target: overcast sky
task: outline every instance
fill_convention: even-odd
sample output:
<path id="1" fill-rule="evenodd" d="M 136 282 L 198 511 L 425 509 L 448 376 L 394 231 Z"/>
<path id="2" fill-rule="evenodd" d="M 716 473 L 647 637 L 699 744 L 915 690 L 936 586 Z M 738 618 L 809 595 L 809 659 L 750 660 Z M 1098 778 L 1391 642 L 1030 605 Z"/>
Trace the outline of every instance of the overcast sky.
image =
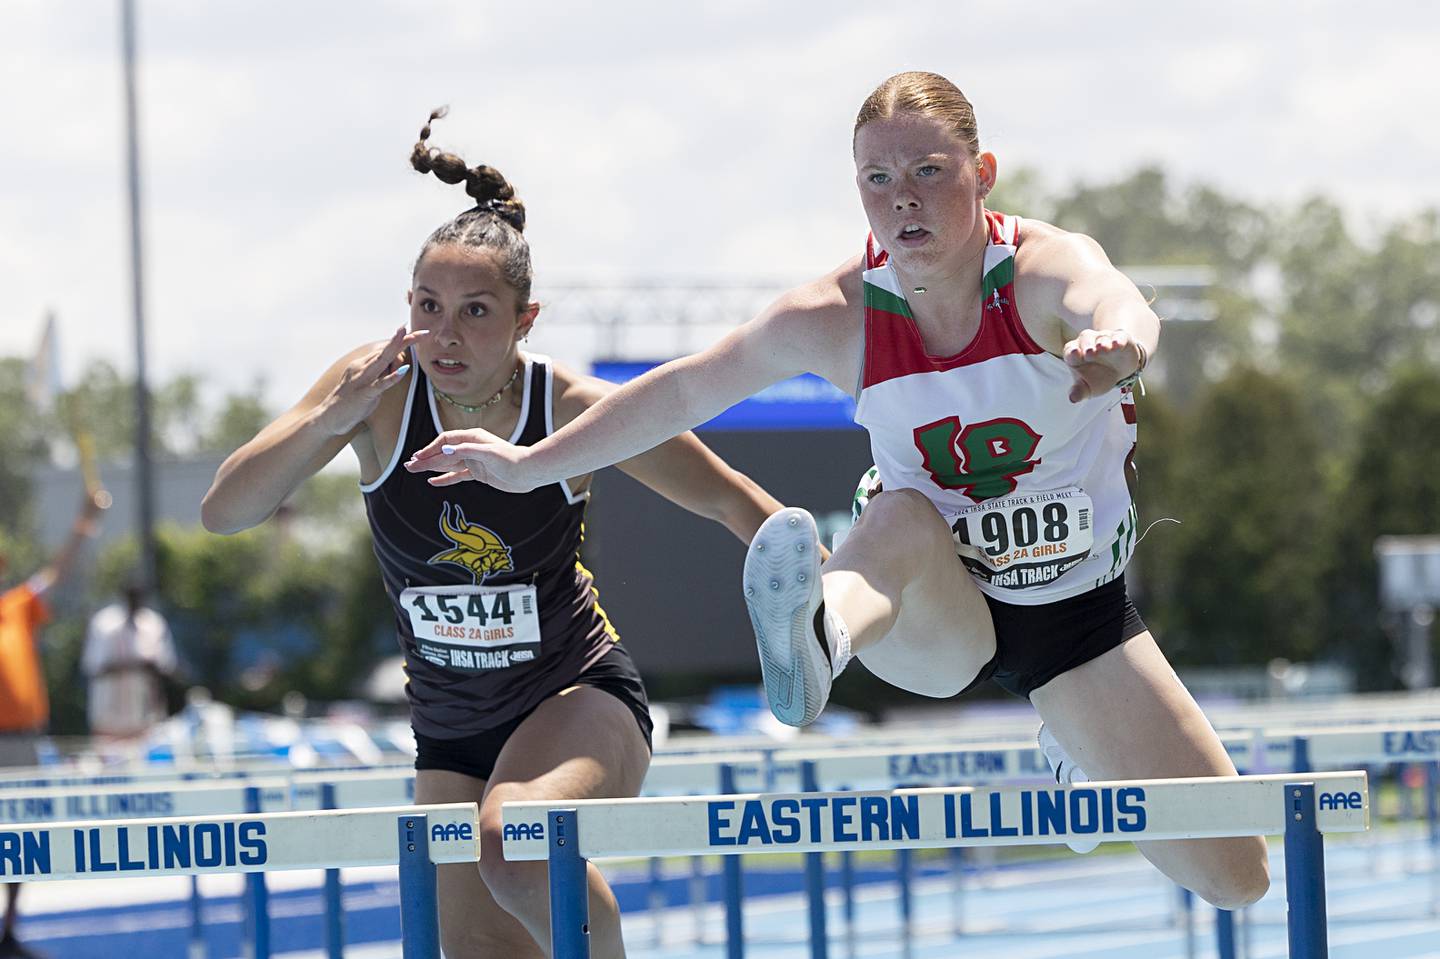
<path id="1" fill-rule="evenodd" d="M 1263 202 L 1325 192 L 1356 214 L 1391 218 L 1440 204 L 1440 3 L 1075 2 L 894 4 L 729 0 L 725 4 L 351 0 L 347 2 L 139 0 L 149 357 L 156 380 L 189 370 L 228 390 L 264 377 L 272 403 L 289 405 L 334 357 L 401 324 L 410 266 L 427 232 L 467 205 L 460 190 L 410 172 L 405 159 L 429 108 L 452 104 L 431 141 L 506 172 L 528 205 L 539 295 L 554 280 L 675 277 L 807 277 L 856 252 L 865 235 L 849 155 L 852 117 L 868 92 L 893 71 L 922 68 L 947 74 L 975 101 L 983 141 L 1005 167 L 1035 167 L 1051 185 L 1113 178 L 1155 161 L 1183 182 L 1204 181 Z M 59 314 L 63 371 L 72 379 L 90 357 L 107 356 L 130 369 L 131 328 L 117 0 L 2 0 L 0 29 L 0 355 L 28 355 L 47 308 Z M 574 341 L 543 330 L 531 342 L 574 360 Z"/>

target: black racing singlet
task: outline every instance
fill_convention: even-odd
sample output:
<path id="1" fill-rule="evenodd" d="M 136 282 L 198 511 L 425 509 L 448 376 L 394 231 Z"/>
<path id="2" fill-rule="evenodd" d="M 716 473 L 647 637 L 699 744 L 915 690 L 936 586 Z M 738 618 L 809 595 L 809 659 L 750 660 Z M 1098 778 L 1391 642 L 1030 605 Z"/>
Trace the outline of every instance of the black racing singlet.
<path id="1" fill-rule="evenodd" d="M 362 488 L 381 576 L 394 610 L 408 677 L 407 692 L 415 731 L 434 738 L 457 738 L 490 729 L 525 713 L 570 684 L 619 640 L 597 604 L 592 578 L 578 561 L 586 496 L 574 496 L 562 481 L 522 494 L 507 493 L 474 481 L 437 489 L 426 482 L 433 473 L 409 473 L 398 464 L 439 435 L 435 395 L 419 363 L 414 363 L 399 444 L 379 480 Z M 553 428 L 553 377 L 547 357 L 524 356 L 523 405 L 512 443 L 531 446 Z"/>

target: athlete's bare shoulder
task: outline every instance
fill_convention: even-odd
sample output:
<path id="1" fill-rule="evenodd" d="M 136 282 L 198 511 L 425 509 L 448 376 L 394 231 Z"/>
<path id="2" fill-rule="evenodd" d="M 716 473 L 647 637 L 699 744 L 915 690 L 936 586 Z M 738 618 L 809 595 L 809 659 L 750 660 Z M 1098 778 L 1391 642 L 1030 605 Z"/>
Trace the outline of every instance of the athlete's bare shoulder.
<path id="1" fill-rule="evenodd" d="M 554 385 L 553 401 L 554 427 L 558 429 L 567 424 L 616 388 L 616 384 L 594 376 L 580 373 L 562 364 L 552 362 L 551 367 Z"/>
<path id="2" fill-rule="evenodd" d="M 863 345 L 863 308 L 862 263 L 860 257 L 854 257 L 822 276 L 789 290 L 768 307 L 754 322 L 767 326 L 767 339 L 784 348 L 799 351 L 805 358 L 805 368 L 825 378 L 846 391 L 851 390 L 858 377 Z"/>
<path id="3" fill-rule="evenodd" d="M 822 276 L 793 288 L 781 296 L 775 305 L 792 314 L 793 322 L 825 324 L 840 318 L 854 319 L 850 312 L 858 306 L 863 295 L 861 277 L 861 257 L 853 257 Z"/>
<path id="4" fill-rule="evenodd" d="M 1109 261 L 1100 245 L 1086 234 L 1066 230 L 1043 221 L 1028 218 L 1023 220 L 1016 255 L 1017 278 L 1070 278 L 1083 271 L 1100 266 L 1110 267 Z"/>

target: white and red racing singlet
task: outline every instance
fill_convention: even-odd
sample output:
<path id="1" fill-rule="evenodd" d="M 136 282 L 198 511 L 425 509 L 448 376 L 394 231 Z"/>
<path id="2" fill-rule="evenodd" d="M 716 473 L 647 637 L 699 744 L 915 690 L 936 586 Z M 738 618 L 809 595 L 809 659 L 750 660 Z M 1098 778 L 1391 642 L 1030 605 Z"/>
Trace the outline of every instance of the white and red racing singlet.
<path id="1" fill-rule="evenodd" d="M 1073 404 L 1067 398 L 1073 377 L 1062 359 L 1043 350 L 1027 333 L 1014 302 L 1015 252 L 1021 240 L 1019 218 L 985 211 L 991 240 L 984 256 L 982 321 L 974 340 L 954 356 L 938 357 L 927 354 L 898 277 L 872 236 L 868 241 L 864 282 L 865 355 L 855 420 L 866 428 L 884 489 L 908 488 L 923 492 L 952 526 L 959 555 L 984 593 L 998 600 L 1023 606 L 1049 603 L 1087 592 L 1121 575 L 1135 543 L 1136 517 L 1125 475 L 1135 442 L 1135 406 L 1128 388 Z"/>

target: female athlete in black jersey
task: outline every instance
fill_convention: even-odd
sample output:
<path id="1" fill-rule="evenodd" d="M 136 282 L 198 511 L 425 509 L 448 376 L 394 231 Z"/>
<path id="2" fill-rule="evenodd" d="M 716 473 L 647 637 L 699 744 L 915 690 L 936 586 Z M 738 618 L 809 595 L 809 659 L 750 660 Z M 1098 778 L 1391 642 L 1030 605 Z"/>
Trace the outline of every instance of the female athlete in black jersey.
<path id="1" fill-rule="evenodd" d="M 464 186 L 477 204 L 434 232 L 422 247 L 409 293 L 410 329 L 346 353 L 296 405 L 225 460 L 202 506 L 203 522 L 213 532 L 232 533 L 261 523 L 300 484 L 349 445 L 359 460 L 368 519 L 405 657 L 411 714 L 418 747 L 416 797 L 419 803 L 479 801 L 484 855 L 478 871 L 466 865 L 440 866 L 442 938 L 447 955 L 520 959 L 550 952 L 545 863 L 508 863 L 498 854 L 503 801 L 636 796 L 649 763 L 651 723 L 641 679 L 597 601 L 594 583 L 577 558 L 590 475 L 575 476 L 516 495 L 474 482 L 438 487 L 397 465 L 446 431 L 481 427 L 520 445 L 534 444 L 599 401 L 612 387 L 519 349 L 540 309 L 530 298 L 532 274 L 523 206 L 502 174 L 427 147 L 428 122 L 410 158 L 415 169 Z M 687 433 L 620 464 L 620 468 L 679 505 L 723 524 L 745 543 L 780 504 Z M 615 896 L 591 866 L 591 939 L 597 958 L 624 955 Z"/>

